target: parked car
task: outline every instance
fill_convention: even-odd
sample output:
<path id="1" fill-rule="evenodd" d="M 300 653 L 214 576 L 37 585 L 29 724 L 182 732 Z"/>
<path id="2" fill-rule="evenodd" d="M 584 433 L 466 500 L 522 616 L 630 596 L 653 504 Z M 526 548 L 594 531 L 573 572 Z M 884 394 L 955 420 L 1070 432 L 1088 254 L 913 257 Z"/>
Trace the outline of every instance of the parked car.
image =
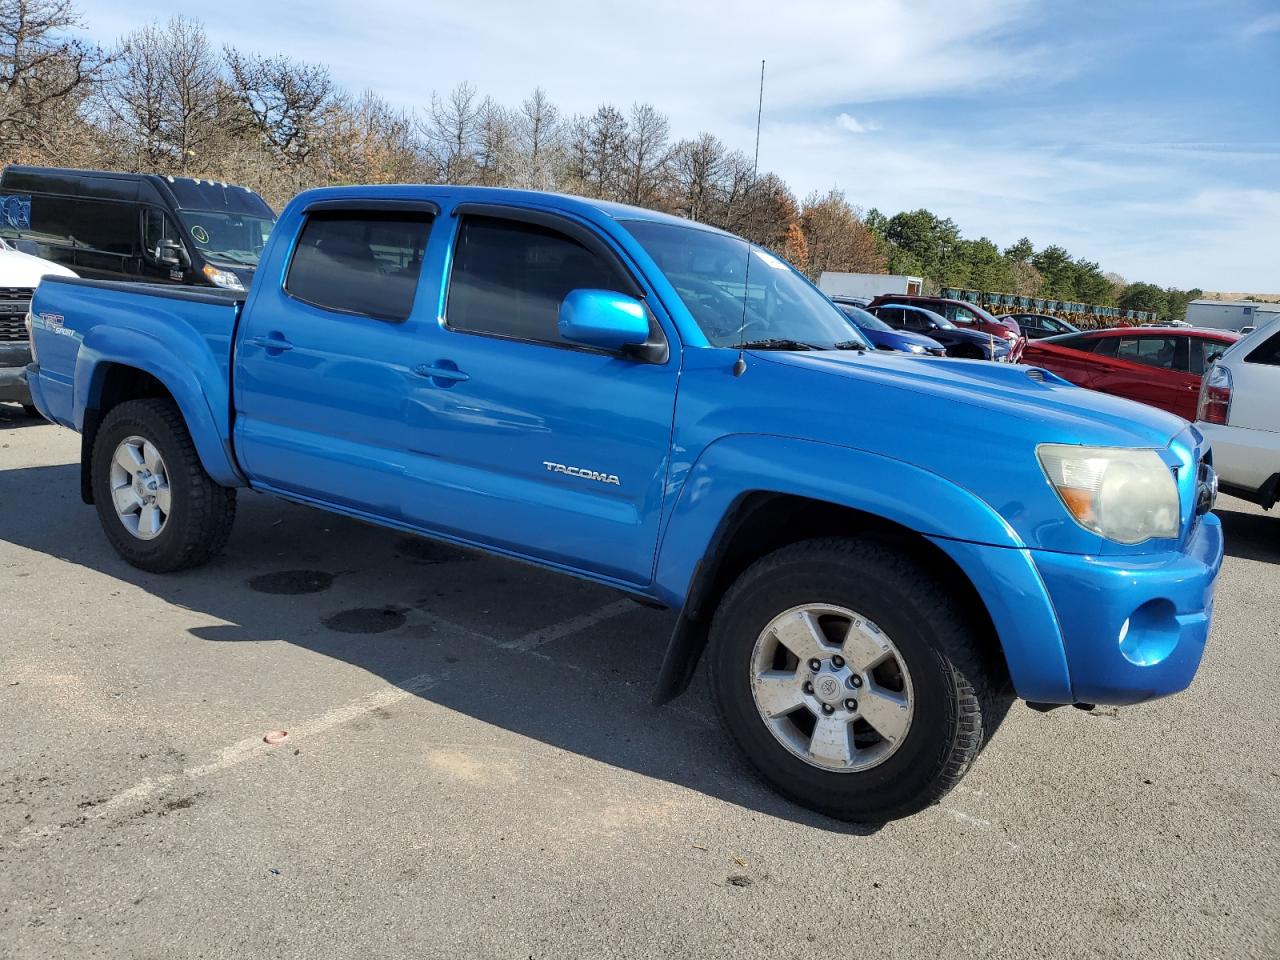
<path id="1" fill-rule="evenodd" d="M 21 404 L 28 415 L 37 416 L 38 412 L 32 404 L 26 378 L 26 366 L 31 360 L 29 334 L 25 322 L 35 288 L 44 276 L 75 276 L 74 272 L 60 265 L 19 250 L 0 238 L 0 401 Z"/>
<path id="2" fill-rule="evenodd" d="M 1078 385 L 1156 406 L 1190 420 L 1194 420 L 1203 372 L 1239 337 L 1230 331 L 1167 327 L 1157 328 L 1140 327 L 1099 330 L 1034 341 L 1024 351 L 1022 362 L 1042 367 Z"/>
<path id="3" fill-rule="evenodd" d="M 1228 348 L 1210 369 L 1202 384 L 1196 416 L 1197 426 L 1213 444 L 1214 462 L 1224 491 L 1270 509 L 1280 498 L 1280 314 Z"/>
<path id="4" fill-rule="evenodd" d="M 941 356 L 945 355 L 944 347 L 937 341 L 918 333 L 895 329 L 861 307 L 851 302 L 852 298 L 837 297 L 832 299 L 840 309 L 868 340 L 878 349 Z"/>
<path id="5" fill-rule="evenodd" d="M 32 396 L 45 417 L 82 432 L 81 497 L 94 504 L 108 541 L 129 564 L 158 573 L 193 567 L 218 554 L 230 535 L 238 489 L 246 487 L 391 527 L 481 548 L 589 579 L 680 611 L 654 694 L 660 704 L 681 693 L 703 658 L 718 710 L 731 735 L 763 776 L 785 795 L 835 817 L 879 822 L 934 804 L 967 770 L 1016 695 L 1041 704 L 1133 703 L 1185 689 L 1201 661 L 1223 549 L 1201 435 L 1179 418 L 1014 367 L 872 351 L 831 301 L 781 259 L 728 233 L 653 211 L 545 193 L 480 188 L 392 186 L 311 190 L 292 199 L 265 248 L 258 279 L 245 295 L 48 277 L 33 301 Z M 519 662 L 480 677 L 459 674 L 457 683 L 509 682 L 518 700 Z"/>
<path id="6" fill-rule="evenodd" d="M 940 344 L 948 356 L 966 359 L 981 359 L 1011 362 L 1013 358 L 1011 346 L 1007 340 L 971 330 L 959 328 L 934 311 L 919 306 L 888 303 L 880 306 L 867 307 L 867 311 L 891 328 L 926 337 Z"/>
<path id="7" fill-rule="evenodd" d="M 37 245 L 38 254 L 89 278 L 219 287 L 243 291 L 250 282 L 276 215 L 261 197 L 247 188 L 207 180 L 143 174 L 15 166 L 7 166 L 0 177 L 0 237 Z"/>
<path id="8" fill-rule="evenodd" d="M 1024 313 L 1001 314 L 1000 319 L 1007 318 L 1017 323 L 1021 333 L 1030 340 L 1043 339 L 1048 337 L 1080 332 L 1079 328 L 1063 320 L 1049 315 Z"/>
<path id="9" fill-rule="evenodd" d="M 886 304 L 910 305 L 925 308 L 943 316 L 952 323 L 964 329 L 989 334 L 1006 339 L 1012 346 L 1023 339 L 1017 322 L 1008 316 L 996 317 L 978 305 L 958 300 L 920 295 L 885 294 L 874 298 L 868 306 L 878 306 Z"/>

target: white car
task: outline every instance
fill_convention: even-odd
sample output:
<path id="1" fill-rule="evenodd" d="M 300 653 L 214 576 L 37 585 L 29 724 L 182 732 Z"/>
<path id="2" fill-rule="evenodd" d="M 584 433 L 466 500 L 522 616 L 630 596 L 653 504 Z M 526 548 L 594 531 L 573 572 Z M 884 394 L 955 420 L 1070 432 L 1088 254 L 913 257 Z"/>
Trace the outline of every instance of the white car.
<path id="1" fill-rule="evenodd" d="M 0 402 L 21 403 L 29 415 L 35 415 L 25 377 L 25 367 L 31 360 L 25 320 L 35 288 L 44 275 L 77 276 L 73 271 L 61 265 L 17 249 L 12 242 L 0 238 Z"/>
<path id="2" fill-rule="evenodd" d="M 1280 319 L 1279 315 L 1230 346 L 1203 378 L 1197 413 L 1197 426 L 1212 443 L 1213 463 L 1223 491 L 1269 509 L 1280 499 Z"/>

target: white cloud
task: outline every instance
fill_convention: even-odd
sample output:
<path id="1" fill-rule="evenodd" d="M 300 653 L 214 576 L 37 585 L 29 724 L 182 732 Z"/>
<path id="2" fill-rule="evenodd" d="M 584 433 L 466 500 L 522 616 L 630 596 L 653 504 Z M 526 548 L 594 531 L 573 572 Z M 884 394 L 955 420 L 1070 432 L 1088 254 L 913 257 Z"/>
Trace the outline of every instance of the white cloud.
<path id="1" fill-rule="evenodd" d="M 861 134 L 876 131 L 880 129 L 879 125 L 873 121 L 860 121 L 855 117 L 847 113 L 842 112 L 836 118 L 836 125 L 845 131 L 856 134 Z"/>
<path id="2" fill-rule="evenodd" d="M 1247 24 L 1241 32 L 1243 39 L 1249 39 L 1280 31 L 1280 13 L 1271 13 L 1260 17 Z"/>

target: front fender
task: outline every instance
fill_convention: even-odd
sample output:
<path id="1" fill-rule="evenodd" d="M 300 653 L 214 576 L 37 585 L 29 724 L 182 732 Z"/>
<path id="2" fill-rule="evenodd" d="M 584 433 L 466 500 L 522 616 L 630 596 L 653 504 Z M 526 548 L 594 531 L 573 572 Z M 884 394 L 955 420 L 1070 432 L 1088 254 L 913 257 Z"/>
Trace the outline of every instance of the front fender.
<path id="1" fill-rule="evenodd" d="M 235 463 L 230 444 L 228 380 L 202 338 L 181 324 L 167 328 L 164 341 L 149 331 L 100 324 L 87 331 L 77 354 L 73 385 L 75 429 L 84 431 L 86 409 L 98 409 L 106 373 L 113 364 L 134 368 L 155 377 L 171 393 L 182 414 L 204 468 L 216 482 L 227 487 L 246 484 Z"/>
<path id="2" fill-rule="evenodd" d="M 671 607 L 683 607 L 695 569 L 707 550 L 718 525 L 737 499 L 747 493 L 762 492 L 799 496 L 852 508 L 884 518 L 927 536 L 1019 549 L 1025 546 L 1015 531 L 986 502 L 950 481 L 908 463 L 850 447 L 772 435 L 732 435 L 708 444 L 688 473 L 667 522 L 659 550 L 654 592 Z"/>

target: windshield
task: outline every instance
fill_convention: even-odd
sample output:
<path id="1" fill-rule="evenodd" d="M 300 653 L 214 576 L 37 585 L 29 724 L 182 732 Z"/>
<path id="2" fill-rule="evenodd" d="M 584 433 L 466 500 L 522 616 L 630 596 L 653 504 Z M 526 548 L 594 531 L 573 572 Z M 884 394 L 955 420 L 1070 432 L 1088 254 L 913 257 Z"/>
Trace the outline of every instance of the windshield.
<path id="1" fill-rule="evenodd" d="M 845 343 L 869 346 L 853 324 L 833 304 L 782 259 L 739 238 L 690 227 L 645 221 L 629 221 L 622 223 L 657 263 L 712 346 L 731 347 L 743 342 L 791 341 L 824 349 Z M 752 252 L 749 276 L 746 266 L 748 248 Z M 744 278 L 746 282 L 746 308 L 744 317 Z"/>
<path id="2" fill-rule="evenodd" d="M 256 266 L 275 221 L 267 218 L 237 213 L 186 210 L 178 213 L 200 253 L 207 260 L 234 265 Z"/>
<path id="3" fill-rule="evenodd" d="M 892 332 L 893 328 L 865 310 L 854 305 L 837 303 L 837 307 L 861 330 L 872 330 L 882 332 Z"/>

